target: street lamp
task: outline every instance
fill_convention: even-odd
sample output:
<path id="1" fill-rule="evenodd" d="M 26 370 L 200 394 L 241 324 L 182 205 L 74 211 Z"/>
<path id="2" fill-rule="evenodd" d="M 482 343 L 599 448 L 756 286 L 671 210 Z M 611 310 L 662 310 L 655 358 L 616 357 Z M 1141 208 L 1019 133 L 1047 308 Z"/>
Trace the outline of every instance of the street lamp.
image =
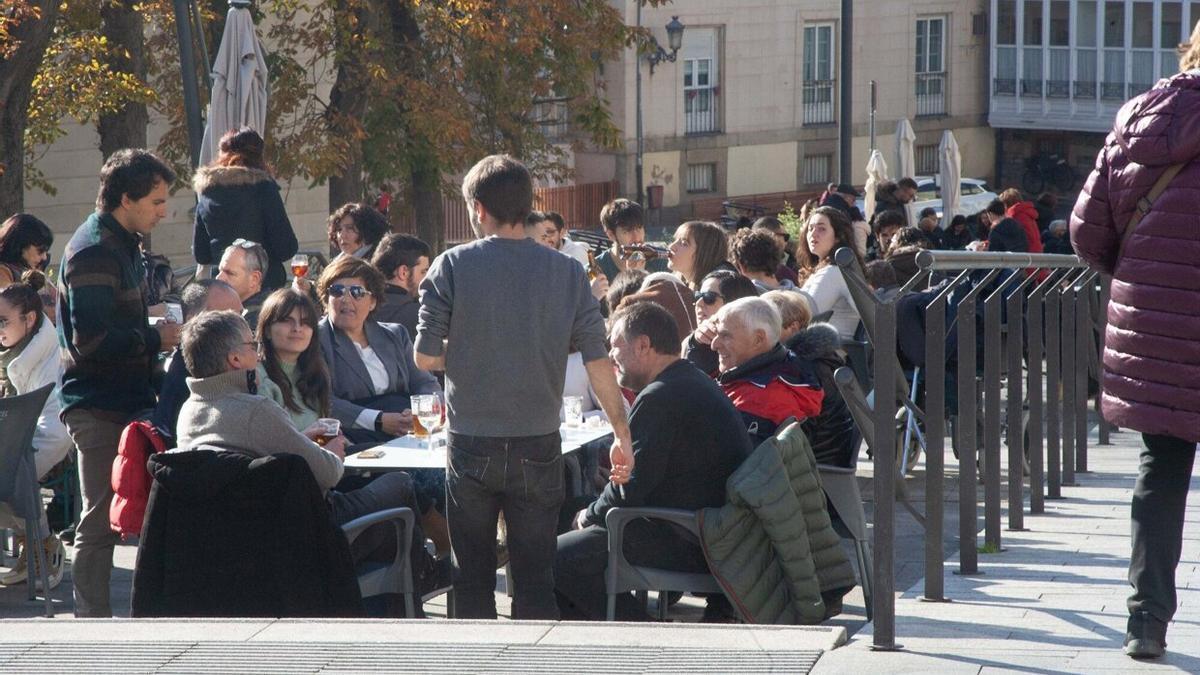
<path id="1" fill-rule="evenodd" d="M 639 48 L 635 65 L 636 73 L 636 171 L 635 171 L 637 202 L 644 206 L 643 156 L 644 152 L 643 125 L 642 93 L 641 53 Z M 669 52 L 662 47 L 652 35 L 650 39 L 654 49 L 645 55 L 649 64 L 651 77 L 656 65 L 664 61 L 674 62 L 682 45 L 684 26 L 679 20 L 679 16 L 673 16 L 666 28 L 668 38 Z M 642 1 L 638 0 L 636 4 L 636 27 L 641 30 Z"/>

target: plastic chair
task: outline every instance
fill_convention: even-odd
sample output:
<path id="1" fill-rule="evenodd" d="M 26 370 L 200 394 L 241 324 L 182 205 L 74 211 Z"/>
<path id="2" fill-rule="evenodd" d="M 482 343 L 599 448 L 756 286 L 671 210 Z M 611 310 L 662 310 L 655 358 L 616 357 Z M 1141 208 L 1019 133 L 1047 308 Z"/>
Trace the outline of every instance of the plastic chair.
<path id="1" fill-rule="evenodd" d="M 667 592 L 724 593 L 713 575 L 681 572 L 631 564 L 625 557 L 623 549 L 623 537 L 625 526 L 631 521 L 642 518 L 654 519 L 677 524 L 699 537 L 699 529 L 696 518 L 696 512 L 681 509 L 636 507 L 638 508 L 612 508 L 606 515 L 605 522 L 608 535 L 608 564 L 606 572 L 607 602 L 606 620 L 615 621 L 617 594 L 635 590 L 645 603 L 645 593 L 652 591 L 658 591 L 658 619 L 666 621 L 668 607 Z"/>
<path id="2" fill-rule="evenodd" d="M 46 617 L 50 618 L 54 616 L 50 591 L 47 555 L 41 542 L 50 534 L 42 531 L 40 490 L 34 462 L 32 442 L 38 419 L 55 385 L 49 384 L 39 389 L 19 396 L 0 399 L 0 426 L 5 430 L 0 436 L 0 501 L 8 502 L 17 516 L 25 519 L 27 550 L 32 552 L 34 557 L 31 562 L 40 573 L 44 596 Z M 27 582 L 29 600 L 36 599 L 36 583 L 30 578 Z"/>
<path id="3" fill-rule="evenodd" d="M 391 564 L 369 563 L 359 566 L 358 579 L 361 595 L 364 599 L 382 594 L 395 593 L 404 595 L 406 617 L 415 618 L 414 585 L 411 562 L 412 536 L 415 520 L 414 512 L 409 508 L 395 508 L 376 512 L 353 520 L 343 525 L 342 529 L 350 545 L 367 529 L 380 523 L 391 523 L 395 530 L 397 545 L 396 555 Z"/>

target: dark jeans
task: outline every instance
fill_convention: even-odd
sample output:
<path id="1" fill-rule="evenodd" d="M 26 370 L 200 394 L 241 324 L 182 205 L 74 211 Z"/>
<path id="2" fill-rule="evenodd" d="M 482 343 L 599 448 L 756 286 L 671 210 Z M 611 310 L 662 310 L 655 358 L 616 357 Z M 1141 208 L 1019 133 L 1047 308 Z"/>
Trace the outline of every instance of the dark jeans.
<path id="1" fill-rule="evenodd" d="M 559 619 L 554 593 L 555 528 L 564 494 L 563 465 L 560 435 L 556 432 L 545 436 L 505 438 L 478 437 L 449 433 L 447 484 L 447 517 L 454 556 L 454 618 L 497 618 L 494 594 L 497 563 L 496 538 L 499 512 L 505 513 L 513 590 L 512 619 Z"/>
<path id="2" fill-rule="evenodd" d="M 590 526 L 584 529 L 570 532 L 559 536 L 555 563 L 556 595 L 563 618 L 570 619 L 602 621 L 606 619 L 607 597 L 605 577 L 608 559 L 608 531 L 601 526 Z M 693 573 L 705 573 L 709 571 L 699 544 L 667 523 L 639 520 L 627 524 L 623 536 L 623 548 L 627 560 L 632 564 Z M 630 592 L 617 595 L 616 617 L 617 621 L 643 621 L 649 619 Z"/>
<path id="3" fill-rule="evenodd" d="M 1132 616 L 1144 611 L 1164 624 L 1170 622 L 1177 607 L 1175 573 L 1181 554 L 1185 509 L 1197 444 L 1174 437 L 1142 434 L 1146 446 L 1141 455 L 1141 464 L 1132 499 L 1132 551 L 1128 578 L 1135 591 L 1126 601 Z"/>

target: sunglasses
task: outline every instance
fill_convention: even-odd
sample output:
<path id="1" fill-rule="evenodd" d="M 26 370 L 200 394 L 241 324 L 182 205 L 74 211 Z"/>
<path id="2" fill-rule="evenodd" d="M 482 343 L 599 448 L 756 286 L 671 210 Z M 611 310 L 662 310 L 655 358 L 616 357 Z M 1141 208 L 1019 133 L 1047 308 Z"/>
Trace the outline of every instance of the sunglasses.
<path id="1" fill-rule="evenodd" d="M 251 241 L 243 238 L 239 238 L 234 240 L 231 245 L 244 249 L 252 249 L 259 246 L 258 242 Z"/>
<path id="2" fill-rule="evenodd" d="M 712 305 L 719 299 L 723 299 L 723 296 L 719 293 L 715 291 L 705 291 L 701 292 L 697 291 L 694 296 L 694 303 L 702 302 L 707 305 Z"/>
<path id="3" fill-rule="evenodd" d="M 334 284 L 328 287 L 328 294 L 332 297 L 339 298 L 348 292 L 353 299 L 358 300 L 366 296 L 371 295 L 371 291 L 360 285 L 356 285 L 346 286 L 342 284 Z"/>

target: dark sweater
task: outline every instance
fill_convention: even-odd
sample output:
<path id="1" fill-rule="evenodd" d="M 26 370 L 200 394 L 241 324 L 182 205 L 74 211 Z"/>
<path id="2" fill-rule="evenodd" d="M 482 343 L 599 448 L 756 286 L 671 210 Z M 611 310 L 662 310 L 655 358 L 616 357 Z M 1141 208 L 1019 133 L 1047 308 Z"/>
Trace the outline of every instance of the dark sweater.
<path id="1" fill-rule="evenodd" d="M 410 337 L 415 339 L 417 333 L 418 313 L 420 305 L 416 297 L 408 293 L 406 289 L 392 284 L 386 284 L 384 300 L 376 308 L 370 318 L 380 323 L 393 323 L 402 325 L 406 328 Z"/>
<path id="2" fill-rule="evenodd" d="M 603 525 L 608 509 L 623 506 L 643 506 L 677 508 L 692 510 L 725 505 L 725 482 L 751 452 L 750 442 L 740 415 L 716 383 L 686 361 L 678 360 L 667 368 L 635 398 L 629 418 L 635 464 L 623 498 L 613 484 L 608 484 L 600 496 L 587 510 L 587 524 Z"/>
<path id="3" fill-rule="evenodd" d="M 611 246 L 603 251 L 595 260 L 608 279 L 610 284 L 620 271 L 614 258 Z M 669 270 L 666 259 L 661 257 L 647 261 L 644 269 L 647 273 L 662 272 Z"/>
<path id="4" fill-rule="evenodd" d="M 60 344 L 64 352 L 64 370 L 61 396 L 64 414 L 73 408 L 96 409 L 128 415 L 155 406 L 155 391 L 151 381 L 152 370 L 160 345 L 159 333 L 149 326 L 145 302 L 144 263 L 138 247 L 139 237 L 123 228 L 111 214 L 96 212 L 81 224 L 66 246 L 61 267 L 57 326 Z"/>

